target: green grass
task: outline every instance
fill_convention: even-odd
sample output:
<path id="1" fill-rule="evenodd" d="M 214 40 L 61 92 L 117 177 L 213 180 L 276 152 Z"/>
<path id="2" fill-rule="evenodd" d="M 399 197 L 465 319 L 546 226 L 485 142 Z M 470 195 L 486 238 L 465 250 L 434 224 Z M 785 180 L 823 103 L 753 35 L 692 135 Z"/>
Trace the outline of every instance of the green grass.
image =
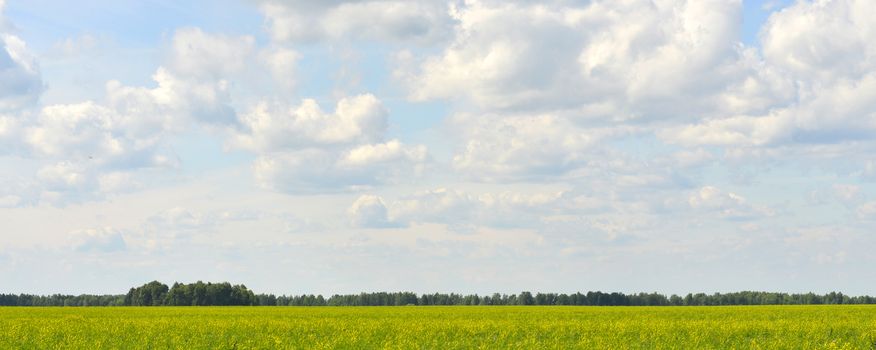
<path id="1" fill-rule="evenodd" d="M 130 349 L 182 348 L 187 349 L 211 349 L 334 348 L 351 349 L 374 348 L 412 349 L 510 349 L 517 348 L 550 349 L 582 348 L 587 349 L 651 348 L 676 349 L 740 348 L 787 349 L 876 349 L 876 306 L 760 306 L 706 307 L 497 307 L 222 307 L 90 308 L 0 308 L 0 349 Z"/>

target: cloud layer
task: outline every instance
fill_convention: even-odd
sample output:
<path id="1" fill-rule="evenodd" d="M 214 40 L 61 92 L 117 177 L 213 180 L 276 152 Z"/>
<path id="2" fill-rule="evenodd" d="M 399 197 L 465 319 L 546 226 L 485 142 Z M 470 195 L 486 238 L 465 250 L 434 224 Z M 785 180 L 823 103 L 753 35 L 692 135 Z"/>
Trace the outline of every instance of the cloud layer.
<path id="1" fill-rule="evenodd" d="M 29 19 L 0 17 L 0 219 L 9 224 L 0 257 L 0 284 L 35 285 L 16 266 L 36 266 L 32 272 L 71 271 L 70 276 L 97 278 L 86 271 L 116 272 L 125 282 L 161 270 L 183 279 L 208 270 L 221 280 L 233 275 L 272 287 L 274 270 L 331 292 L 394 288 L 487 291 L 521 288 L 595 289 L 668 290 L 681 286 L 698 290 L 843 287 L 862 291 L 873 261 L 871 227 L 876 217 L 876 134 L 876 26 L 868 16 L 876 11 L 876 3 L 864 0 L 801 1 L 767 10 L 739 0 L 519 1 L 266 0 L 246 4 L 227 22 L 193 10 L 196 21 L 145 13 L 144 17 L 175 26 L 134 33 L 105 33 L 98 21 L 76 20 L 85 27 L 60 34 Z M 858 277 L 829 277 L 839 270 L 856 272 Z M 428 271 L 408 284 L 402 277 L 418 271 Z M 362 271 L 389 271 L 373 281 Z M 764 10 L 762 23 L 743 14 Z M 742 32 L 758 32 L 752 42 Z"/>

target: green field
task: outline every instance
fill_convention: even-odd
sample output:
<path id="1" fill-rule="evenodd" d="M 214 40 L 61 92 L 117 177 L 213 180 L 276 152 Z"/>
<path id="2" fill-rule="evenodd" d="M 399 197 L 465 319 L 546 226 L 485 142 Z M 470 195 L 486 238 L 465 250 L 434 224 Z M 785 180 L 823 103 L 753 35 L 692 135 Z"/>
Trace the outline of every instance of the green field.
<path id="1" fill-rule="evenodd" d="M 542 349 L 585 348 L 589 349 L 652 348 L 701 349 L 716 348 L 811 349 L 876 349 L 876 306 L 834 306 L 735 306 L 713 307 L 542 307 L 538 306 L 388 307 L 196 307 L 19 308 L 13 307 L 0 308 L 0 349 L 105 348 L 265 349 L 278 348 L 341 348 L 350 349 L 373 348 L 489 349 L 532 348 Z"/>

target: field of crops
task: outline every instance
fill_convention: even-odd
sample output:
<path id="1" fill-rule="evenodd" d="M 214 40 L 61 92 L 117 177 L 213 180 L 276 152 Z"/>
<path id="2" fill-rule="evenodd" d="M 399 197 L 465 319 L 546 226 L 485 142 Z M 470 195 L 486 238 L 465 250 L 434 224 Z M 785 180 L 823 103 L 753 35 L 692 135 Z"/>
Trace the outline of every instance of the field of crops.
<path id="1" fill-rule="evenodd" d="M 468 307 L 258 307 L 52 308 L 0 308 L 0 349 L 98 348 L 223 348 L 227 349 L 270 348 L 430 348 L 434 349 L 473 348 L 499 349 L 518 348 L 556 349 L 567 348 L 607 349 L 630 348 L 667 348 L 690 349 L 724 348 L 803 349 L 876 349 L 876 306 L 632 307 L 572 307 L 502 306 Z"/>

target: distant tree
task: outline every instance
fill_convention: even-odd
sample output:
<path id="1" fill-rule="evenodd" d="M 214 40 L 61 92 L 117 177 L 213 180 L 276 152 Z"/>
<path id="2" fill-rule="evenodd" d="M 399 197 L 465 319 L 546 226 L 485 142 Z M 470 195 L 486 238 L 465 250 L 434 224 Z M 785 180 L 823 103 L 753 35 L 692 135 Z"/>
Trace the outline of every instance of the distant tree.
<path id="1" fill-rule="evenodd" d="M 138 306 L 155 306 L 164 305 L 166 296 L 168 291 L 168 286 L 157 281 L 152 281 L 140 287 L 131 288 L 125 298 L 125 305 Z"/>

